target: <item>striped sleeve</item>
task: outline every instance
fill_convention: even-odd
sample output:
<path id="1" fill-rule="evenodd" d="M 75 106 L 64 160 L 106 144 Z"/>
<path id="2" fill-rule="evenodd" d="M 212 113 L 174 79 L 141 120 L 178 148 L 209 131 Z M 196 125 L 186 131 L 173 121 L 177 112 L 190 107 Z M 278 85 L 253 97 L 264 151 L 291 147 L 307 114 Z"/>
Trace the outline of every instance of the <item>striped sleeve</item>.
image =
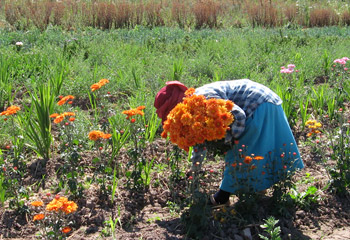
<path id="1" fill-rule="evenodd" d="M 235 104 L 232 111 L 231 111 L 234 116 L 234 121 L 231 126 L 231 130 L 232 136 L 234 139 L 238 139 L 244 131 L 245 129 L 246 115 L 244 111 L 239 106 Z"/>

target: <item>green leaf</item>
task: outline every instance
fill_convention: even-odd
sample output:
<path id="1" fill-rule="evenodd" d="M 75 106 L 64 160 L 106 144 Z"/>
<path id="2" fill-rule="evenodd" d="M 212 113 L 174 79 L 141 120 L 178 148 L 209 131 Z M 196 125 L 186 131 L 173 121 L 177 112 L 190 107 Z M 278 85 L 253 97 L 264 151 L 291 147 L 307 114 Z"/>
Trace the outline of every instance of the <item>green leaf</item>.
<path id="1" fill-rule="evenodd" d="M 101 160 L 99 158 L 95 157 L 92 161 L 93 164 L 95 164 L 99 162 Z"/>

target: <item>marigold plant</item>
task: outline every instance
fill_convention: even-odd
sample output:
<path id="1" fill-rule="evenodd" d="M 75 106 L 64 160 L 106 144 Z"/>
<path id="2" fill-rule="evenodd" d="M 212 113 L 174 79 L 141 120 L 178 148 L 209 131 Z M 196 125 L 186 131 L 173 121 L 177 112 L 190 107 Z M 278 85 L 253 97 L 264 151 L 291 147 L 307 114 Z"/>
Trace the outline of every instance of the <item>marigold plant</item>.
<path id="1" fill-rule="evenodd" d="M 122 113 L 126 115 L 127 115 L 126 119 L 129 119 L 134 116 L 137 115 L 143 116 L 144 114 L 145 113 L 141 110 L 145 109 L 145 106 L 139 106 L 139 107 L 132 109 L 123 111 Z"/>
<path id="2" fill-rule="evenodd" d="M 68 100 L 73 100 L 75 97 L 71 95 L 66 95 L 68 96 L 63 97 L 59 100 L 57 104 L 61 106 L 61 105 L 65 104 Z"/>
<path id="3" fill-rule="evenodd" d="M 51 114 L 50 117 L 50 118 L 54 118 L 54 123 L 58 124 L 58 123 L 62 122 L 65 118 L 66 117 L 76 116 L 75 115 L 75 113 L 71 112 L 65 112 L 61 114 L 55 113 Z"/>
<path id="4" fill-rule="evenodd" d="M 45 207 L 43 201 L 34 201 L 29 204 L 34 207 L 32 212 L 36 214 L 33 217 L 33 222 L 38 223 L 39 230 L 41 239 L 64 239 L 62 234 L 67 234 L 73 230 L 68 224 L 70 225 L 69 214 L 76 212 L 79 206 L 73 201 L 69 201 L 66 197 L 62 197 L 57 194 Z M 44 214 L 42 211 L 45 210 Z"/>
<path id="5" fill-rule="evenodd" d="M 108 134 L 101 132 L 103 131 L 96 130 L 94 130 L 90 132 L 89 135 L 89 139 L 93 141 L 96 141 L 102 138 L 103 139 L 109 139 L 112 135 L 113 134 Z"/>
<path id="6" fill-rule="evenodd" d="M 233 123 L 234 118 L 231 112 L 234 105 L 232 101 L 220 99 L 207 99 L 202 95 L 195 95 L 193 87 L 186 91 L 184 100 L 173 109 L 169 113 L 166 120 L 163 125 L 162 137 L 165 138 L 170 137 L 170 141 L 186 151 L 188 151 L 190 147 L 198 144 L 202 144 L 206 141 L 212 141 L 224 138 L 227 130 L 229 129 L 229 125 Z"/>
<path id="7" fill-rule="evenodd" d="M 310 137 L 317 134 L 321 133 L 322 132 L 318 129 L 322 127 L 322 124 L 318 122 L 315 120 L 309 120 L 305 122 L 305 125 L 311 130 L 309 131 L 311 132 L 307 133 L 307 137 Z"/>
<path id="8" fill-rule="evenodd" d="M 99 89 L 106 84 L 110 82 L 109 81 L 108 79 L 102 79 L 97 83 L 92 84 L 90 88 L 91 88 L 92 91 L 95 91 Z"/>
<path id="9" fill-rule="evenodd" d="M 8 107 L 6 110 L 0 113 L 1 116 L 5 115 L 6 116 L 12 115 L 18 113 L 16 112 L 20 110 L 20 107 L 16 106 L 13 105 L 13 106 Z"/>
<path id="10" fill-rule="evenodd" d="M 46 210 L 49 211 L 54 211 L 58 212 L 61 211 L 67 214 L 72 213 L 76 211 L 78 207 L 76 203 L 73 201 L 68 201 L 68 199 L 64 197 L 58 197 L 60 198 L 55 198 L 46 206 Z"/>

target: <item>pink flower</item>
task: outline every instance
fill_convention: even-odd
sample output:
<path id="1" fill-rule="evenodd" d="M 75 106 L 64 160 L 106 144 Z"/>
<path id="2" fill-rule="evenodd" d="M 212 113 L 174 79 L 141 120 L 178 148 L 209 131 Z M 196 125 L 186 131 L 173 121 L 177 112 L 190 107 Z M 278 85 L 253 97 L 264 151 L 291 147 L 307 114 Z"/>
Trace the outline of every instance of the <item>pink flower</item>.
<path id="1" fill-rule="evenodd" d="M 280 70 L 281 73 L 285 73 L 289 74 L 293 72 L 295 70 L 291 69 L 284 69 Z"/>
<path id="2" fill-rule="evenodd" d="M 344 65 L 345 65 L 347 60 L 343 59 L 338 59 L 334 60 L 334 63 L 338 63 Z"/>
<path id="3" fill-rule="evenodd" d="M 293 64 L 289 64 L 287 67 L 290 69 L 294 69 L 295 67 L 295 65 Z"/>

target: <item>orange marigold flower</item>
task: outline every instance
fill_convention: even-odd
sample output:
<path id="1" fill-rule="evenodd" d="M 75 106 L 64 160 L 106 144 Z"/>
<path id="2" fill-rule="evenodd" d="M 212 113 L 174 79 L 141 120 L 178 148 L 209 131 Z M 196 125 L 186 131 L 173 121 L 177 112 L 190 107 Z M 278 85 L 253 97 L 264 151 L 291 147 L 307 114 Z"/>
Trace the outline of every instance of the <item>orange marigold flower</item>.
<path id="1" fill-rule="evenodd" d="M 68 119 L 70 120 L 68 121 L 74 122 L 76 120 L 74 119 L 76 118 L 72 117 Z"/>
<path id="2" fill-rule="evenodd" d="M 73 95 L 68 95 L 64 97 L 59 100 L 57 104 L 59 105 L 63 105 L 64 104 L 69 100 L 71 100 L 75 98 Z"/>
<path id="3" fill-rule="evenodd" d="M 34 201 L 30 203 L 32 206 L 38 207 L 43 206 L 43 202 L 41 201 Z"/>
<path id="4" fill-rule="evenodd" d="M 107 79 L 101 79 L 99 82 L 100 85 L 103 86 L 108 83 L 109 83 L 109 80 Z"/>
<path id="5" fill-rule="evenodd" d="M 62 122 L 64 120 L 64 116 L 61 114 L 62 115 L 58 115 L 54 120 L 54 124 L 55 122 L 56 124 Z"/>
<path id="6" fill-rule="evenodd" d="M 247 164 L 250 164 L 252 160 L 252 157 L 248 156 L 246 156 L 243 162 Z"/>
<path id="7" fill-rule="evenodd" d="M 20 110 L 20 107 L 16 106 L 12 105 L 14 106 L 9 106 L 6 110 L 0 113 L 1 117 L 3 115 L 7 116 L 15 114 Z"/>
<path id="8" fill-rule="evenodd" d="M 102 79 L 97 83 L 92 84 L 90 88 L 91 88 L 92 91 L 95 91 L 99 89 L 106 84 L 110 82 L 109 81 L 108 79 Z"/>
<path id="9" fill-rule="evenodd" d="M 103 134 L 102 137 L 104 139 L 108 139 L 113 135 L 111 134 Z"/>
<path id="10" fill-rule="evenodd" d="M 194 94 L 195 93 L 195 89 L 193 88 L 188 88 L 185 92 L 185 96 L 190 96 Z"/>
<path id="11" fill-rule="evenodd" d="M 255 156 L 254 159 L 257 160 L 263 160 L 265 158 L 261 156 Z"/>
<path id="12" fill-rule="evenodd" d="M 69 227 L 67 226 L 63 228 L 62 231 L 64 233 L 69 233 L 72 229 Z"/>
<path id="13" fill-rule="evenodd" d="M 72 201 L 67 201 L 63 204 L 62 209 L 62 211 L 66 213 L 67 214 L 69 214 L 76 211 L 78 207 L 76 203 Z"/>
<path id="14" fill-rule="evenodd" d="M 94 84 L 92 84 L 90 88 L 91 88 L 92 91 L 95 91 L 101 88 L 102 86 L 100 84 L 96 83 Z"/>
<path id="15" fill-rule="evenodd" d="M 75 113 L 73 112 L 65 112 L 62 114 L 64 117 L 69 116 L 75 116 Z"/>
<path id="16" fill-rule="evenodd" d="M 68 201 L 68 199 L 64 197 L 56 197 L 58 198 L 54 198 L 46 207 L 46 210 L 49 211 L 57 211 L 55 212 L 61 211 L 66 213 L 67 214 L 71 213 L 76 211 L 78 206 L 77 205 L 76 203 L 72 201 Z"/>
<path id="17" fill-rule="evenodd" d="M 127 119 L 128 119 L 133 116 L 138 115 L 139 115 L 143 116 L 144 114 L 144 112 L 142 110 L 146 107 L 142 106 L 138 106 L 140 107 L 134 108 L 136 109 L 124 110 L 122 113 L 126 115 L 127 115 Z"/>
<path id="18" fill-rule="evenodd" d="M 95 131 L 91 131 L 89 134 L 89 139 L 95 141 L 96 141 L 101 138 L 102 138 L 103 134 L 104 134 L 103 132 L 94 130 Z"/>
<path id="19" fill-rule="evenodd" d="M 54 113 L 49 116 L 51 118 L 55 118 L 59 116 L 59 114 L 58 113 Z"/>
<path id="20" fill-rule="evenodd" d="M 41 220 L 45 218 L 45 215 L 43 214 L 38 214 L 33 217 L 33 221 L 36 221 Z"/>

